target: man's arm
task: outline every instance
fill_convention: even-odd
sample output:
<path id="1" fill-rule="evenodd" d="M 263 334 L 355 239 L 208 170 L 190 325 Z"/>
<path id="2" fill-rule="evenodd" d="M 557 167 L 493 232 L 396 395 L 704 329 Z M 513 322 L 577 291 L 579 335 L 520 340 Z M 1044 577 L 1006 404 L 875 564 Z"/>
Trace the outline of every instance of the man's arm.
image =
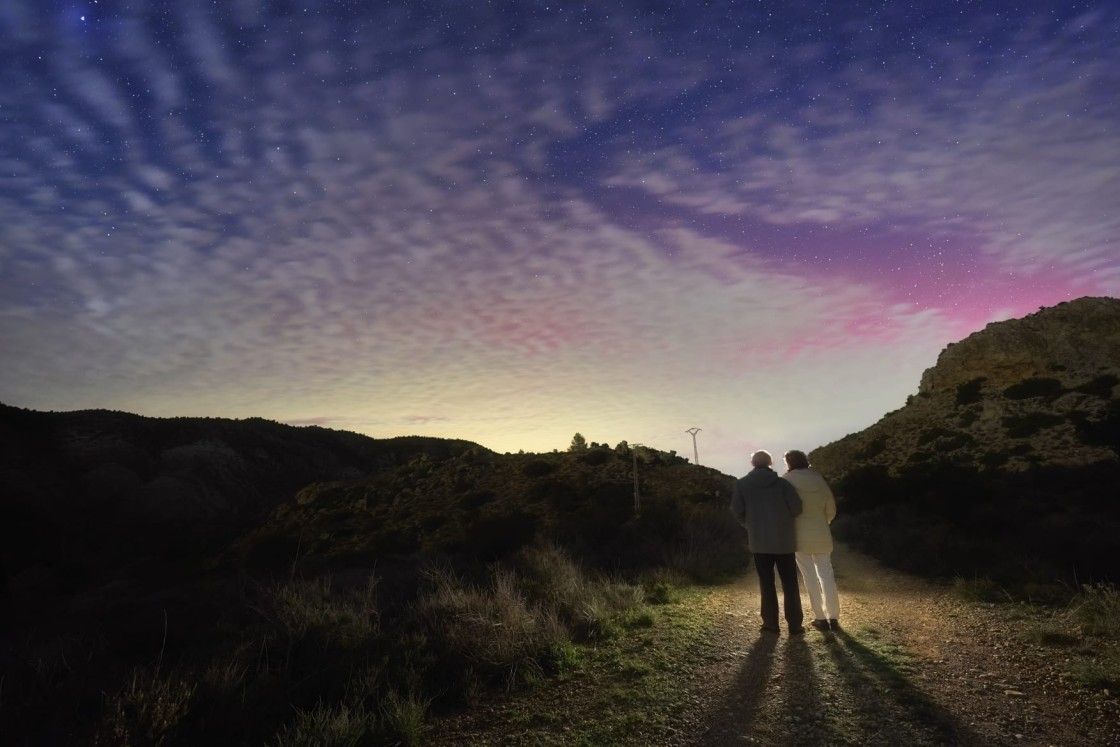
<path id="1" fill-rule="evenodd" d="M 733 490 L 730 508 L 733 515 L 737 522 L 742 526 L 746 526 L 746 509 L 745 500 L 740 490 L 738 482 L 736 483 Z"/>

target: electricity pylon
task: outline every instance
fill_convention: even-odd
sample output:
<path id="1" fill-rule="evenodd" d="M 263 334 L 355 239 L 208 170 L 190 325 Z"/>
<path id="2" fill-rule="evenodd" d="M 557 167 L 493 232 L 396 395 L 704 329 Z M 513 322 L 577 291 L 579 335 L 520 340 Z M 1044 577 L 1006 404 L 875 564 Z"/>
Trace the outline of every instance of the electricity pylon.
<path id="1" fill-rule="evenodd" d="M 702 429 L 694 427 L 686 430 L 686 432 L 692 435 L 693 442 L 694 448 L 694 464 L 699 465 L 698 453 L 697 449 L 696 438 L 696 434 L 702 430 Z"/>

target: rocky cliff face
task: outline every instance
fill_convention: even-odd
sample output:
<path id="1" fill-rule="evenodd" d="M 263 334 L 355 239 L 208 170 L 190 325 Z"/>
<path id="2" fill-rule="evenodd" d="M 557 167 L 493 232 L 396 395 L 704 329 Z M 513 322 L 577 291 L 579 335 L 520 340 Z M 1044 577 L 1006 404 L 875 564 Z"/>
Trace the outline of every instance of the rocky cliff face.
<path id="1" fill-rule="evenodd" d="M 904 467 L 936 460 L 964 462 L 985 469 L 1020 471 L 1035 465 L 1081 466 L 1118 459 L 1120 411 L 1120 298 L 1083 298 L 1043 309 L 1024 318 L 995 323 L 959 342 L 948 346 L 922 377 L 918 394 L 899 410 L 889 414 L 869 428 L 818 449 L 810 455 L 816 469 L 836 481 L 856 468 L 879 465 L 896 475 Z"/>

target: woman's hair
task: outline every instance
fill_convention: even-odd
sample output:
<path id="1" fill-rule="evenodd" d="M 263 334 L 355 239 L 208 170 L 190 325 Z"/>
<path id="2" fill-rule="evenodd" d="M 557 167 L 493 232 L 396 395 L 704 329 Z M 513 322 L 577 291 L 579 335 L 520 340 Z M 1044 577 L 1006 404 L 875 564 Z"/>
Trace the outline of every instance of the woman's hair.
<path id="1" fill-rule="evenodd" d="M 799 450 L 789 450 L 784 455 L 784 459 L 789 469 L 807 469 L 810 465 L 807 455 L 803 452 Z"/>

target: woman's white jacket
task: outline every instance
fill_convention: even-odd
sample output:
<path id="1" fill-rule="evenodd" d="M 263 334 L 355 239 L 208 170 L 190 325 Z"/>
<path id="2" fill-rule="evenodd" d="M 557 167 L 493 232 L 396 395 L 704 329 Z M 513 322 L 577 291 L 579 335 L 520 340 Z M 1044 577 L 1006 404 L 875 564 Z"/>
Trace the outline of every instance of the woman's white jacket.
<path id="1" fill-rule="evenodd" d="M 832 553 L 833 545 L 829 526 L 836 515 L 836 503 L 832 492 L 824 478 L 812 469 L 793 469 L 782 476 L 794 486 L 803 504 L 803 512 L 795 518 L 795 528 L 797 552 L 816 554 Z"/>

